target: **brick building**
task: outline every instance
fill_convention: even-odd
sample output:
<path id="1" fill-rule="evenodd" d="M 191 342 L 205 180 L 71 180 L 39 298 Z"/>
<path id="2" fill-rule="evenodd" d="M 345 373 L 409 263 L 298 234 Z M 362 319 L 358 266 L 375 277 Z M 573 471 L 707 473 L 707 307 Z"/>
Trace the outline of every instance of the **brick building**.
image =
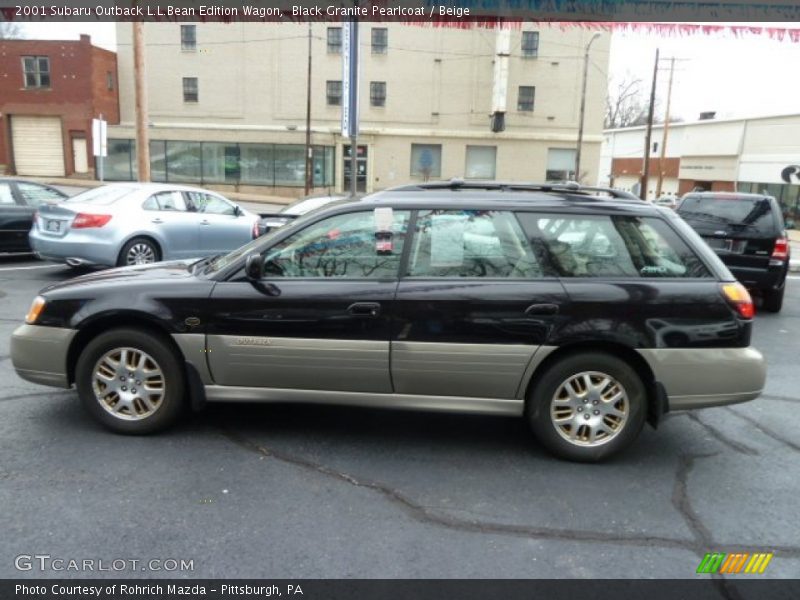
<path id="1" fill-rule="evenodd" d="M 111 124 L 119 123 L 119 104 L 116 54 L 92 45 L 89 35 L 81 35 L 80 41 L 0 40 L 0 173 L 34 176 L 93 176 L 94 160 L 92 153 L 92 119 L 101 115 Z"/>

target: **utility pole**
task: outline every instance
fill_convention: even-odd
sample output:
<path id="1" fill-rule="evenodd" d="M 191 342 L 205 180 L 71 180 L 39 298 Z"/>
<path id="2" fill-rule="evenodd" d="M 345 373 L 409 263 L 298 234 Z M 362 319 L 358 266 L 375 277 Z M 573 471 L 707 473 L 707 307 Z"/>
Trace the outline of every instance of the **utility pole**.
<path id="1" fill-rule="evenodd" d="M 602 35 L 600 32 L 595 32 L 586 46 L 584 56 L 581 98 L 580 106 L 579 125 L 576 155 L 575 166 L 575 178 L 580 184 L 581 178 L 581 159 L 584 128 L 586 96 L 587 81 L 590 49 L 593 42 Z"/>
<path id="2" fill-rule="evenodd" d="M 654 110 L 656 86 L 659 61 L 659 49 L 656 50 L 649 107 L 645 142 L 643 168 L 643 172 L 641 178 L 641 183 L 640 196 L 642 200 L 647 200 L 647 195 L 650 149 Z"/>
<path id="3" fill-rule="evenodd" d="M 307 78 L 306 124 L 305 147 L 306 152 L 305 171 L 306 176 L 305 181 L 305 195 L 308 195 L 313 187 L 313 164 L 311 142 L 311 100 L 312 78 L 312 21 L 308 22 L 308 55 Z"/>
<path id="4" fill-rule="evenodd" d="M 670 114 L 671 96 L 676 57 L 670 57 L 670 73 L 668 83 L 668 90 L 663 129 L 662 141 L 661 145 L 659 161 L 659 173 L 655 197 L 657 200 L 661 195 L 664 176 L 665 175 L 663 163 L 665 157 L 667 144 L 670 120 Z"/>
<path id="5" fill-rule="evenodd" d="M 138 182 L 149 182 L 151 178 L 150 165 L 147 93 L 144 48 L 144 22 L 133 22 L 134 79 L 135 87 L 136 130 L 137 166 Z"/>

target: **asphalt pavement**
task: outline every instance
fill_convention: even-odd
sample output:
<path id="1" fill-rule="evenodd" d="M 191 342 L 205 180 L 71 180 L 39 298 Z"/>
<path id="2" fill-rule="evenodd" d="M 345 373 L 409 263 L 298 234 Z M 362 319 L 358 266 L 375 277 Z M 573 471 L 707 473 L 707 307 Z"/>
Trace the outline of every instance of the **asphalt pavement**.
<path id="1" fill-rule="evenodd" d="M 39 288 L 73 275 L 67 268 L 25 259 L 0 259 L 0 515 L 0 577 L 83 577 L 402 578 L 692 578 L 704 552 L 775 552 L 764 577 L 796 577 L 800 571 L 800 523 L 796 517 L 800 487 L 800 368 L 800 277 L 791 277 L 782 314 L 758 314 L 753 343 L 766 354 L 770 370 L 765 394 L 756 401 L 735 406 L 669 415 L 656 432 L 648 427 L 625 454 L 606 464 L 582 465 L 557 461 L 537 445 L 520 419 L 291 405 L 212 405 L 164 435 L 126 438 L 103 430 L 85 415 L 73 391 L 44 388 L 16 377 L 9 358 L 9 340 Z M 119 572 L 18 571 L 15 557 L 39 553 L 62 559 L 192 560 L 193 571 L 173 572 L 142 570 L 141 563 Z"/>

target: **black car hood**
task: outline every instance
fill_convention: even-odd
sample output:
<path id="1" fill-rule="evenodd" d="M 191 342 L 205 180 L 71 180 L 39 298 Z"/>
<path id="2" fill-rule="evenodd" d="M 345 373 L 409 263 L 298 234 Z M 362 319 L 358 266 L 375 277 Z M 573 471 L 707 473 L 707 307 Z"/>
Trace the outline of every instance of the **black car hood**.
<path id="1" fill-rule="evenodd" d="M 147 265 L 124 267 L 94 272 L 61 282 L 53 284 L 43 289 L 42 293 L 62 289 L 101 285 L 108 283 L 113 284 L 128 282 L 133 283 L 154 283 L 160 281 L 173 281 L 193 277 L 193 270 L 191 266 L 196 263 L 197 259 L 163 262 Z"/>

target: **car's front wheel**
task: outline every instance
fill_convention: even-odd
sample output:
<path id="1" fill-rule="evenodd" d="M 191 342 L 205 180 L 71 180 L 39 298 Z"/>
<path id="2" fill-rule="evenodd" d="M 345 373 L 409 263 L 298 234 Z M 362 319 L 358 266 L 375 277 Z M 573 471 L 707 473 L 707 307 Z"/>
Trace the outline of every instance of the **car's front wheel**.
<path id="1" fill-rule="evenodd" d="M 115 329 L 102 334 L 90 341 L 79 356 L 75 372 L 76 385 L 80 399 L 90 414 L 107 427 L 117 432 L 129 434 L 148 434 L 165 428 L 175 421 L 183 409 L 185 384 L 180 362 L 167 340 L 156 334 L 128 329 Z"/>
<path id="2" fill-rule="evenodd" d="M 645 387 L 634 369 L 624 361 L 609 354 L 597 352 L 582 352 L 568 355 L 549 366 L 536 382 L 528 399 L 527 414 L 536 437 L 546 448 L 559 457 L 582 462 L 595 462 L 606 458 L 624 449 L 634 441 L 642 429 L 645 420 L 647 399 Z"/>

